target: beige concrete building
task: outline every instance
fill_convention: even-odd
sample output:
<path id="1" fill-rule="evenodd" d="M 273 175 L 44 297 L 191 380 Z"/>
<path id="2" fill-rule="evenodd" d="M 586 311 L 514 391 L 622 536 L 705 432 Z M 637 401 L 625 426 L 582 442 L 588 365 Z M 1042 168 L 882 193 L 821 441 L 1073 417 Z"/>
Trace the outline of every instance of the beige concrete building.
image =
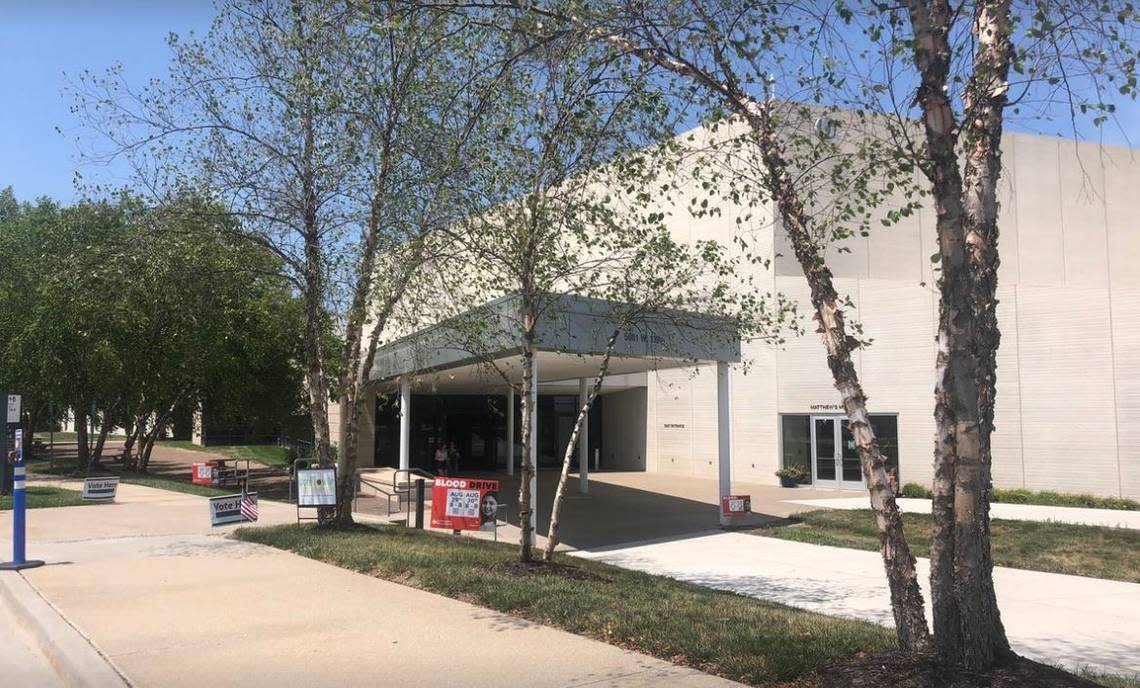
<path id="1" fill-rule="evenodd" d="M 1053 138 L 1016 134 L 1005 136 L 1002 177 L 999 384 L 993 453 L 996 486 L 1140 497 L 1140 235 L 1140 162 L 1135 151 Z M 934 427 L 932 416 L 937 302 L 933 211 L 928 208 L 896 225 L 833 245 L 828 255 L 840 293 L 850 295 L 871 345 L 858 354 L 856 362 L 881 439 L 897 462 L 901 482 L 930 483 Z M 800 464 L 810 469 L 815 486 L 861 489 L 861 477 L 820 343 L 810 332 L 779 347 L 746 341 L 731 374 L 731 479 L 775 484 L 774 472 L 783 465 Z M 718 476 L 718 397 L 716 367 L 706 366 L 638 371 L 611 379 L 590 418 L 589 452 L 604 469 L 642 470 L 680 476 Z M 506 468 L 508 451 L 506 398 L 500 381 L 489 380 L 451 395 L 437 387 L 413 388 L 412 423 L 411 463 L 422 463 L 430 442 L 453 436 L 473 469 Z M 753 245 L 771 256 L 771 268 L 754 274 L 772 291 L 796 297 L 809 313 L 806 284 L 770 208 L 755 213 Z M 540 466 L 556 463 L 576 401 L 577 381 L 540 377 Z M 369 419 L 365 447 L 372 441 L 375 465 L 398 465 L 397 413 L 383 400 L 395 387 L 379 379 L 377 415 Z M 671 230 L 684 239 L 716 238 L 728 245 L 738 226 L 732 213 L 705 219 L 674 215 Z"/>

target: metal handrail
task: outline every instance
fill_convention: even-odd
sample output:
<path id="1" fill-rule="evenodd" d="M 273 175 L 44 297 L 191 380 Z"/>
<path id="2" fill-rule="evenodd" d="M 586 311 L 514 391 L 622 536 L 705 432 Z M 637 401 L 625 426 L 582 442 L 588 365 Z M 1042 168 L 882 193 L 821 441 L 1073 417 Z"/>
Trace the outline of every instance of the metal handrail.
<path id="1" fill-rule="evenodd" d="M 369 486 L 376 491 L 386 496 L 388 504 L 387 507 L 387 513 L 389 516 L 393 513 L 392 506 L 392 498 L 398 498 L 398 495 L 385 489 L 385 483 L 369 480 L 358 473 L 357 478 L 360 484 Z M 354 496 L 353 508 L 356 510 L 356 503 L 359 496 L 359 490 Z"/>
<path id="2" fill-rule="evenodd" d="M 421 476 L 427 480 L 434 482 L 435 476 L 425 470 L 417 468 L 408 468 L 406 469 L 397 469 L 393 472 L 392 483 L 393 489 L 398 493 L 402 494 L 411 492 L 413 484 L 411 477 L 413 475 Z M 408 480 L 402 484 L 405 486 L 401 489 L 398 478 L 401 473 L 408 473 Z"/>
<path id="3" fill-rule="evenodd" d="M 411 476 L 416 475 L 431 481 L 434 486 L 435 476 L 419 468 L 398 468 L 393 473 L 392 480 L 393 490 L 399 494 L 411 494 L 413 487 Z M 411 515 L 411 508 L 410 510 L 411 499 L 406 499 L 406 510 L 405 525 L 410 527 Z M 408 478 L 401 489 L 398 478 L 401 473 L 408 473 Z"/>

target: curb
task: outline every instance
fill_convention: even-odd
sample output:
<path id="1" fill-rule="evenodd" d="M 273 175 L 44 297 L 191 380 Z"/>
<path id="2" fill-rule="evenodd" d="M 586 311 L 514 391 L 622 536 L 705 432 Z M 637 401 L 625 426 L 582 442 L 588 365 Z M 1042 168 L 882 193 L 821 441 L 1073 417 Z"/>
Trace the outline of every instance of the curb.
<path id="1" fill-rule="evenodd" d="M 62 684 L 79 688 L 125 688 L 132 685 L 98 650 L 51 605 L 39 593 L 23 575 L 14 572 L 0 575 L 0 594 L 10 605 L 19 620 L 35 639 L 43 653 L 62 680 Z"/>

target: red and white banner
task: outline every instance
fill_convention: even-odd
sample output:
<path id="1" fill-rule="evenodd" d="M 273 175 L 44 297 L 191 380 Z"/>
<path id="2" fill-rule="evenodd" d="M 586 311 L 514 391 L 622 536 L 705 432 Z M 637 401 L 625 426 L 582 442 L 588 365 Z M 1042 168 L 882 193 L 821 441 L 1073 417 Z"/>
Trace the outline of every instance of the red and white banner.
<path id="1" fill-rule="evenodd" d="M 499 482 L 495 480 L 473 479 L 450 477 L 437 477 L 434 482 L 432 494 L 431 527 L 452 530 L 494 530 L 498 503 Z"/>

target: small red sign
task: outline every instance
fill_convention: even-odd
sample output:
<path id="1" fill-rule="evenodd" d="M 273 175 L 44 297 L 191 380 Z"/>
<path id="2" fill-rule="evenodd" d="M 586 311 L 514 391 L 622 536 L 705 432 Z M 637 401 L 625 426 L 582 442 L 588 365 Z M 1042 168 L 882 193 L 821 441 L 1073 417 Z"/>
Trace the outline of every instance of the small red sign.
<path id="1" fill-rule="evenodd" d="M 437 477 L 434 482 L 432 494 L 431 527 L 452 530 L 494 530 L 498 504 L 499 481 L 495 480 L 472 479 L 452 477 Z"/>
<path id="2" fill-rule="evenodd" d="M 722 515 L 729 517 L 739 517 L 751 512 L 750 495 L 731 495 L 722 497 Z"/>
<path id="3" fill-rule="evenodd" d="M 219 465 L 217 461 L 209 461 L 205 462 L 194 462 L 191 467 L 192 475 L 192 483 L 200 485 L 218 485 L 218 467 Z"/>

